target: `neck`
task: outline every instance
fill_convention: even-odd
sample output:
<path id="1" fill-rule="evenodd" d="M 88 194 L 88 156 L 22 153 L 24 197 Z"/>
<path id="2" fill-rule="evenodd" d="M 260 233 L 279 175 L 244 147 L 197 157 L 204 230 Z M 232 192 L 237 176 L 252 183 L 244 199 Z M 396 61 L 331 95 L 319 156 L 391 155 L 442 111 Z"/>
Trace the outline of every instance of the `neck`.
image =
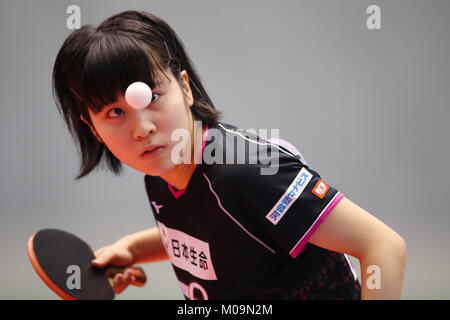
<path id="1" fill-rule="evenodd" d="M 190 136 L 194 137 L 191 142 L 191 163 L 182 163 L 178 165 L 174 168 L 168 172 L 160 176 L 164 180 L 173 187 L 179 190 L 183 190 L 187 188 L 190 179 L 198 164 L 196 163 L 200 157 L 203 139 L 205 128 L 202 127 L 198 128 L 194 127 L 196 122 L 194 122 L 193 134 Z"/>

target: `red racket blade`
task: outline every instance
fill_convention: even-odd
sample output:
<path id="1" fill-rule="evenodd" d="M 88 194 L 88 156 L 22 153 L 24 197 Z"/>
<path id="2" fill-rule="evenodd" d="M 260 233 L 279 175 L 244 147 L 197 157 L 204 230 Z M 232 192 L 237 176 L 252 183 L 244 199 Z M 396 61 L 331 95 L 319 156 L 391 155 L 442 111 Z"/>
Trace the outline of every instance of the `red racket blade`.
<path id="1" fill-rule="evenodd" d="M 94 252 L 88 244 L 74 235 L 64 231 L 55 229 L 45 229 L 37 232 L 29 238 L 27 248 L 29 259 L 34 269 L 47 286 L 63 299 L 68 300 L 78 299 L 83 300 L 107 300 L 114 299 L 115 293 L 108 276 L 112 272 L 108 269 L 100 269 L 92 266 L 92 261 L 95 257 Z M 142 286 L 146 281 L 145 274 L 141 268 L 132 267 L 131 269 L 137 281 L 134 285 Z M 127 268 L 115 268 L 113 274 L 120 272 L 123 273 Z"/>

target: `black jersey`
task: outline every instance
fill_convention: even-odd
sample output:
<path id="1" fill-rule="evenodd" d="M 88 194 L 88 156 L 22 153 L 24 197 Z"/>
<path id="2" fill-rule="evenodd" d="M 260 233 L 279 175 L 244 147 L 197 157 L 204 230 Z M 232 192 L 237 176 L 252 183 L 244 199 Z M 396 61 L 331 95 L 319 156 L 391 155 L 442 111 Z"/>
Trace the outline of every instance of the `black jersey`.
<path id="1" fill-rule="evenodd" d="M 189 299 L 360 299 L 360 285 L 346 255 L 326 250 L 308 243 L 309 238 L 344 195 L 324 182 L 316 171 L 310 168 L 299 153 L 228 124 L 220 122 L 206 129 L 200 164 L 196 167 L 185 190 L 176 190 L 160 177 L 145 175 L 146 189 L 163 242 L 185 297 Z"/>

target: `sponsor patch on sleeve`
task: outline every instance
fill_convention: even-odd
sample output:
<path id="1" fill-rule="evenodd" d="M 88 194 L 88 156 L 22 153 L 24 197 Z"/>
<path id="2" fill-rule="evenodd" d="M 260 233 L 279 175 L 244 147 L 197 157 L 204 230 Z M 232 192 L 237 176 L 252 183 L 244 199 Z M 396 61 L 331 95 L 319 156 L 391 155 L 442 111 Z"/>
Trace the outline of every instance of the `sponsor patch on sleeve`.
<path id="1" fill-rule="evenodd" d="M 312 191 L 312 193 L 321 199 L 325 198 L 324 197 L 327 193 L 330 187 L 321 179 L 319 179 L 319 180 L 315 186 Z"/>
<path id="2" fill-rule="evenodd" d="M 304 168 L 302 168 L 298 174 L 294 179 L 284 194 L 266 216 L 267 219 L 275 225 L 281 220 L 286 213 L 290 207 L 298 198 L 304 190 L 307 185 L 313 176 L 309 171 Z"/>

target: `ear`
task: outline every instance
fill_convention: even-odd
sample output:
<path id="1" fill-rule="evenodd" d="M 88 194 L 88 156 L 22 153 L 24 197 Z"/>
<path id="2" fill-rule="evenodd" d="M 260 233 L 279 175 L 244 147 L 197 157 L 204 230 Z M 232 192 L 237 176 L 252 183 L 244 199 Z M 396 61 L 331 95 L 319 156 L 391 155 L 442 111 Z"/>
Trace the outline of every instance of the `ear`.
<path id="1" fill-rule="evenodd" d="M 88 125 L 96 139 L 101 143 L 104 143 L 95 129 L 83 116 L 84 115 L 80 115 L 81 120 Z"/>
<path id="2" fill-rule="evenodd" d="M 182 70 L 184 71 L 181 71 L 182 81 L 183 79 L 182 89 L 186 100 L 190 108 L 193 105 L 194 101 L 193 95 L 189 84 L 189 77 L 186 70 Z"/>

